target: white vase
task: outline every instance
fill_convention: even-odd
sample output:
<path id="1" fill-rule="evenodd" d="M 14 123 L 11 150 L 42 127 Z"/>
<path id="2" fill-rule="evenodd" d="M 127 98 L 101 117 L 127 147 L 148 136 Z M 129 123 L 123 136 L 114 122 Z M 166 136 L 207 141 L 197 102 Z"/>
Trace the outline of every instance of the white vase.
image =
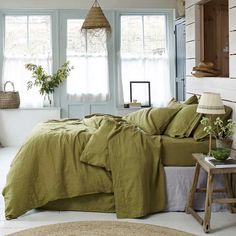
<path id="1" fill-rule="evenodd" d="M 43 106 L 44 107 L 52 107 L 54 105 L 53 98 L 53 94 L 52 93 L 48 94 L 47 93 L 44 95 Z"/>

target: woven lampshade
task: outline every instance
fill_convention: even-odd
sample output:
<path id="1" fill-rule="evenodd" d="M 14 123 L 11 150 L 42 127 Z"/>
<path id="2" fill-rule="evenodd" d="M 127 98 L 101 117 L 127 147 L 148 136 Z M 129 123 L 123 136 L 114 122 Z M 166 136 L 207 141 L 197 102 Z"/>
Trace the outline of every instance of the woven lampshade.
<path id="1" fill-rule="evenodd" d="M 224 114 L 225 112 L 224 106 L 219 93 L 205 92 L 204 92 L 201 97 L 199 103 L 197 110 L 198 113 L 207 114 Z"/>
<path id="2" fill-rule="evenodd" d="M 82 26 L 81 30 L 99 29 L 104 29 L 108 32 L 111 33 L 111 28 L 110 24 L 104 14 L 97 0 L 95 0 L 95 1 L 88 13 Z"/>

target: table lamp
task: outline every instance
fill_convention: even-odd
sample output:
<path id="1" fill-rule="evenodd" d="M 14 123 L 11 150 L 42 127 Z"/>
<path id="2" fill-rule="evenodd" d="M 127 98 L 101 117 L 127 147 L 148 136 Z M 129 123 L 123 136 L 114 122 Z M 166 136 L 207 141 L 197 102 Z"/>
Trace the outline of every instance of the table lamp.
<path id="1" fill-rule="evenodd" d="M 197 110 L 198 113 L 207 114 L 209 115 L 209 120 L 211 126 L 212 124 L 212 115 L 222 114 L 226 113 L 225 112 L 224 106 L 219 93 L 205 92 L 204 92 L 200 98 Z M 208 153 L 210 156 L 212 144 L 212 136 L 210 133 L 209 138 L 209 153 Z"/>

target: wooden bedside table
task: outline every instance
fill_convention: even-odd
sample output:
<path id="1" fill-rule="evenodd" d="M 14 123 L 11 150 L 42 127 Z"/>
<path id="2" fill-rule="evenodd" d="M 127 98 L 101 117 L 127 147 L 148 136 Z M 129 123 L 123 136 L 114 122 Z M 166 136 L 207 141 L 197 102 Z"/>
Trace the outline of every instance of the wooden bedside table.
<path id="1" fill-rule="evenodd" d="M 202 226 L 203 224 L 203 229 L 206 233 L 210 231 L 211 208 L 212 203 L 225 204 L 229 204 L 230 209 L 232 213 L 236 213 L 236 208 L 234 208 L 233 204 L 236 203 L 236 198 L 233 198 L 233 194 L 232 187 L 229 180 L 229 175 L 236 172 L 236 167 L 230 167 L 232 168 L 224 167 L 217 168 L 210 164 L 205 160 L 205 155 L 198 153 L 191 154 L 196 161 L 195 173 L 194 174 L 192 186 L 189 194 L 186 209 L 186 213 L 192 215 Z M 197 192 L 206 192 L 205 209 L 205 215 L 203 220 L 193 208 L 194 198 L 194 194 Z M 200 168 L 204 169 L 208 173 L 207 184 L 207 188 L 197 188 L 198 178 L 199 178 Z M 223 174 L 224 178 L 225 185 L 225 189 L 213 189 L 213 179 L 215 174 Z M 226 192 L 228 198 L 213 198 L 212 195 L 213 192 Z"/>

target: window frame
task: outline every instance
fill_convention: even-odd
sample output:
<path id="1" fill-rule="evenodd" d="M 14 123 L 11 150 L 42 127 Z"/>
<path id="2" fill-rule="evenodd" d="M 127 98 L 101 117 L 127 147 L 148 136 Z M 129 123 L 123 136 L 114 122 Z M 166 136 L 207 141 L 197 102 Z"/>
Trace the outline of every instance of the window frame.
<path id="1" fill-rule="evenodd" d="M 116 14 L 116 29 L 118 29 L 115 36 L 117 40 L 115 43 L 116 52 L 117 58 L 117 69 L 116 67 L 117 72 L 116 73 L 118 77 L 116 80 L 116 97 L 119 97 L 118 86 L 118 80 L 122 80 L 121 75 L 121 53 L 120 49 L 121 43 L 121 16 L 143 15 L 164 15 L 166 18 L 166 33 L 167 31 L 166 40 L 166 46 L 168 54 L 170 71 L 170 86 L 172 96 L 175 96 L 175 43 L 174 26 L 175 10 L 171 9 L 145 9 L 143 10 L 127 10 L 117 11 Z M 117 103 L 117 108 L 121 108 L 121 105 L 118 98 Z"/>
<path id="2" fill-rule="evenodd" d="M 0 13 L 0 20 L 1 24 L 0 33 L 0 62 L 1 60 L 0 69 L 0 88 L 3 88 L 2 80 L 3 82 L 2 76 L 3 60 L 4 56 L 5 40 L 5 16 L 28 16 L 47 15 L 51 17 L 51 39 L 52 59 L 52 70 L 53 72 L 58 68 L 59 64 L 59 59 L 58 61 L 59 55 L 59 44 L 58 46 L 59 38 L 56 36 L 60 34 L 58 34 L 58 11 L 56 10 L 5 10 L 1 10 Z"/>
<path id="3" fill-rule="evenodd" d="M 168 50 L 170 66 L 171 92 L 173 97 L 175 94 L 175 54 L 174 31 L 175 9 L 109 9 L 109 10 L 103 10 L 111 25 L 112 29 L 111 37 L 108 43 L 108 57 L 110 100 L 106 102 L 93 103 L 89 104 L 85 110 L 89 112 L 91 110 L 91 106 L 95 105 L 102 106 L 104 105 L 109 107 L 111 113 L 116 113 L 121 106 L 118 86 L 120 75 L 120 32 L 120 15 L 134 15 L 141 14 L 146 15 L 150 14 L 155 15 L 159 14 L 167 16 L 167 37 L 168 45 L 167 50 Z M 55 72 L 58 67 L 66 61 L 66 44 L 65 39 L 62 34 L 65 26 L 65 19 L 76 19 L 79 17 L 84 17 L 88 14 L 88 9 L 84 10 L 80 9 L 71 10 L 61 9 L 47 9 L 43 10 L 37 9 L 13 9 L 8 10 L 1 9 L 0 12 L 0 88 L 2 88 L 2 70 L 4 43 L 4 29 L 5 21 L 4 19 L 5 15 L 51 15 L 52 23 L 51 21 L 52 43 L 52 71 Z M 74 101 L 73 104 L 69 104 L 66 97 L 65 88 L 65 82 L 55 90 L 54 97 L 55 105 L 63 108 L 62 115 L 67 113 L 66 111 L 69 105 L 82 105 Z"/>
<path id="4" fill-rule="evenodd" d="M 3 30 L 4 23 L 3 21 L 4 17 L 2 12 L 0 12 L 0 90 L 4 89 L 3 88 L 2 82 L 3 80 L 2 81 L 2 76 L 3 60 L 3 56 L 4 58 L 3 51 L 3 35 L 4 37 Z"/>

